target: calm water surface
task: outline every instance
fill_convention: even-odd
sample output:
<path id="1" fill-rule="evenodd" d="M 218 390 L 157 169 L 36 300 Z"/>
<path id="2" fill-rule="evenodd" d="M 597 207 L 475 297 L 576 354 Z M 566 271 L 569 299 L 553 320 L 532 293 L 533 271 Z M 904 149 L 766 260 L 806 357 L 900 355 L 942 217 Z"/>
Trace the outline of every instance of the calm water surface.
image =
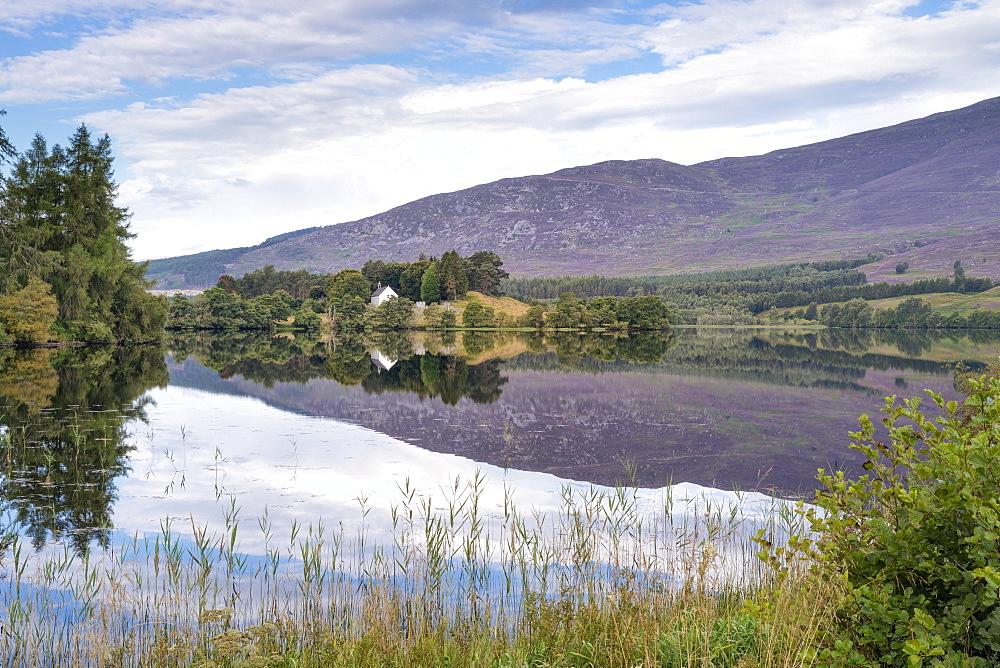
<path id="1" fill-rule="evenodd" d="M 688 329 L 666 336 L 499 335 L 431 336 L 328 342 L 244 334 L 200 335 L 174 339 L 165 348 L 0 351 L 0 431 L 3 441 L 2 508 L 8 530 L 17 529 L 41 548 L 55 536 L 81 549 L 108 540 L 111 530 L 156 531 L 165 517 L 181 522 L 213 521 L 227 505 L 254 519 L 266 511 L 276 523 L 316 520 L 388 531 L 388 511 L 406 486 L 443 500 L 479 472 L 487 478 L 486 501 L 499 505 L 511 493 L 524 508 L 556 509 L 566 480 L 580 486 L 634 482 L 652 499 L 677 482 L 670 494 L 727 494 L 726 490 L 757 490 L 784 495 L 809 494 L 817 468 L 857 468 L 847 435 L 861 413 L 876 414 L 886 394 L 914 395 L 926 388 L 956 399 L 951 364 L 961 361 L 975 368 L 994 359 L 1000 344 L 986 337 L 901 336 L 772 330 Z"/>

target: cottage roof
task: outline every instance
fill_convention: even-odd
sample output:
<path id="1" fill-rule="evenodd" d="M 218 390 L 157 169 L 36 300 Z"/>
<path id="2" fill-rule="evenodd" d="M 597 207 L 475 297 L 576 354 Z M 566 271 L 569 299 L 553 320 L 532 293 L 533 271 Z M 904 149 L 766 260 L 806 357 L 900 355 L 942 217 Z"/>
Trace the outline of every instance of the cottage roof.
<path id="1" fill-rule="evenodd" d="M 390 292 L 393 294 L 396 294 L 394 290 L 390 286 L 386 285 L 378 289 L 373 293 L 372 297 L 378 297 Z"/>

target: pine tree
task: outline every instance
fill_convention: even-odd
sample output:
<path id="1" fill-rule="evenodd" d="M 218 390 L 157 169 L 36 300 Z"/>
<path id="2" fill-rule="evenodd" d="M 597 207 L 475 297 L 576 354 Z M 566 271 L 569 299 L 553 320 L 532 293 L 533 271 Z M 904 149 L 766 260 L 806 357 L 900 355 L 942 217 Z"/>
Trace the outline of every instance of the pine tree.
<path id="1" fill-rule="evenodd" d="M 464 262 L 456 250 L 452 250 L 444 253 L 438 263 L 437 270 L 440 279 L 442 295 L 449 300 L 461 299 L 467 293 L 469 283 Z"/>
<path id="2" fill-rule="evenodd" d="M 135 236 L 128 231 L 128 211 L 115 205 L 117 189 L 113 176 L 110 140 L 107 135 L 94 142 L 84 124 L 72 135 L 68 149 L 55 145 L 50 152 L 43 137 L 36 135 L 29 150 L 17 160 L 10 178 L 6 180 L 2 209 L 2 248 L 0 258 L 7 268 L 0 281 L 0 294 L 21 288 L 33 276 L 50 285 L 59 305 L 59 318 L 70 337 L 82 340 L 145 340 L 158 337 L 167 313 L 165 300 L 146 293 L 145 266 L 132 263 L 125 241 Z"/>
<path id="3" fill-rule="evenodd" d="M 3 159 L 15 157 L 16 153 L 14 148 L 10 143 L 2 127 L 0 127 L 0 164 L 2 164 Z M 0 108 L 0 116 L 6 115 L 6 111 Z"/>
<path id="4" fill-rule="evenodd" d="M 509 273 L 499 267 L 504 264 L 498 255 L 490 251 L 478 251 L 465 260 L 469 289 L 481 292 L 485 295 L 494 295 L 499 293 L 499 287 L 502 280 L 509 277 Z"/>

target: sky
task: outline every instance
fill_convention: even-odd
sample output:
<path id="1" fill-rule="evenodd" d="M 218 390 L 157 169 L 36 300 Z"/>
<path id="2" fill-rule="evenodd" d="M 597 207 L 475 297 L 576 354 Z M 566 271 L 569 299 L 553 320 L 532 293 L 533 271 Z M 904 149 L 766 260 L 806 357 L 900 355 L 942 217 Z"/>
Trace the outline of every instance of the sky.
<path id="1" fill-rule="evenodd" d="M 0 0 L 0 125 L 17 148 L 25 150 L 37 132 L 51 144 L 64 142 L 82 122 L 95 133 L 111 135 L 120 205 L 130 209 L 135 260 L 251 245 L 286 231 L 357 220 L 418 198 L 498 180 L 613 159 L 661 158 L 686 165 L 724 156 L 754 155 L 902 122 L 1000 95 L 1000 1 L 856 0 L 325 0 Z"/>

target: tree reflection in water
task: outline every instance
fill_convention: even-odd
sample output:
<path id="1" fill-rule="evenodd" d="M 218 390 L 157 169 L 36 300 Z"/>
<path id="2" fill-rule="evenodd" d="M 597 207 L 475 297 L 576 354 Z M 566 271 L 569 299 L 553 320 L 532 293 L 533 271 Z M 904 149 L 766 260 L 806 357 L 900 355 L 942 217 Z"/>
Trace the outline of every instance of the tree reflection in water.
<path id="1" fill-rule="evenodd" d="M 18 530 L 29 536 L 36 550 L 41 548 L 51 539 L 65 539 L 78 554 L 85 554 L 93 541 L 106 547 L 117 493 L 115 479 L 129 471 L 127 434 L 134 421 L 145 421 L 148 398 L 142 395 L 152 386 L 165 387 L 169 379 L 162 351 L 157 345 L 112 348 L 0 350 L 0 444 L 4 451 L 2 484 L 0 488 L 7 519 L 13 523 L 5 531 Z"/>
<path id="2" fill-rule="evenodd" d="M 378 395 L 388 392 L 406 392 L 425 398 L 438 398 L 447 405 L 455 405 L 462 397 L 481 404 L 493 403 L 500 397 L 506 380 L 501 371 L 505 351 L 526 352 L 556 351 L 562 363 L 570 367 L 586 357 L 613 362 L 658 363 L 677 340 L 672 332 L 642 332 L 625 335 L 580 334 L 576 332 L 537 333 L 533 332 L 462 332 L 424 333 L 419 340 L 407 333 L 371 333 L 366 336 L 342 337 L 328 343 L 311 336 L 276 337 L 256 332 L 239 332 L 220 337 L 211 333 L 176 339 L 170 343 L 173 362 L 180 363 L 191 355 L 207 368 L 217 371 L 222 378 L 238 376 L 268 388 L 279 382 L 304 383 L 315 378 L 327 378 L 346 386 L 360 385 L 366 393 Z"/>

